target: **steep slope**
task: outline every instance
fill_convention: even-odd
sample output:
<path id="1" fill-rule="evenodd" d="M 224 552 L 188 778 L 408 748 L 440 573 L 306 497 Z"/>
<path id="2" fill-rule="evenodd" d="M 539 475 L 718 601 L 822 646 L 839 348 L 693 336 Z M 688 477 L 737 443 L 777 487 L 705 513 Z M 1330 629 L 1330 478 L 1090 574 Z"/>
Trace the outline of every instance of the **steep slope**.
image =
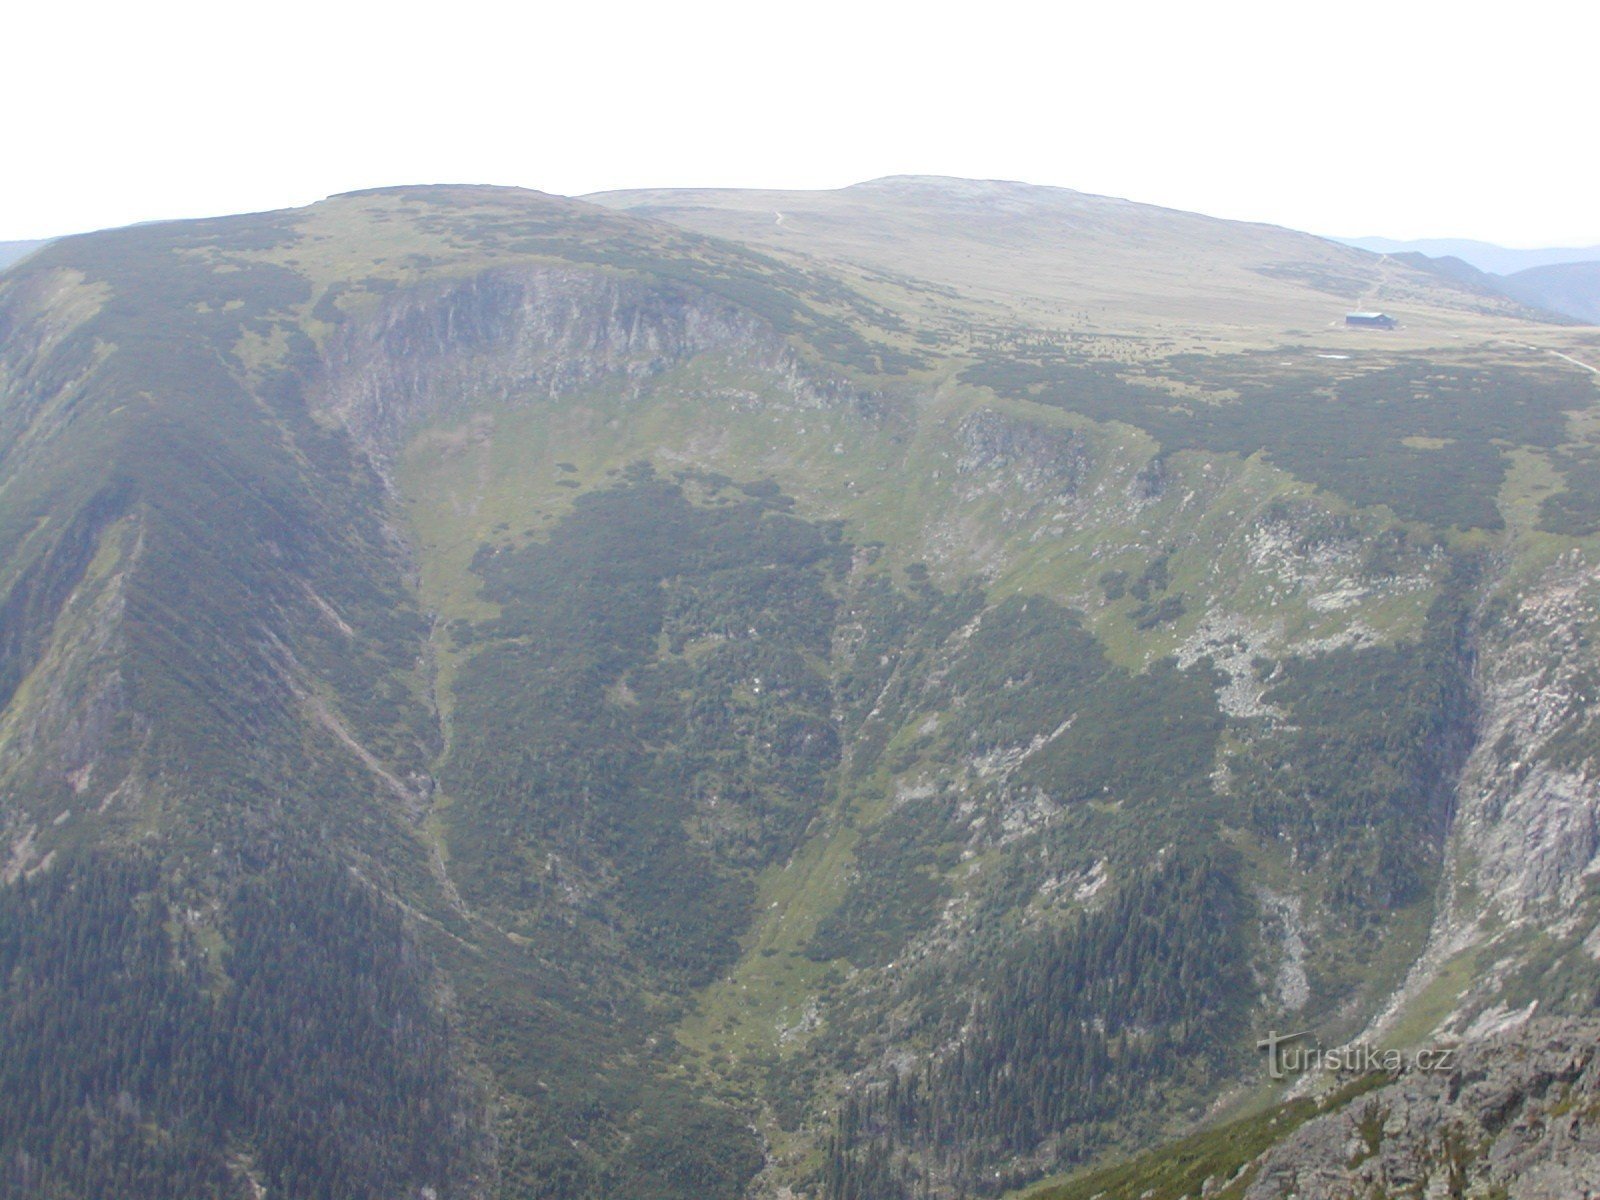
<path id="1" fill-rule="evenodd" d="M 161 1193 L 172 1186 L 314 1188 L 336 1194 L 393 1194 L 399 1188 L 476 1192 L 491 1131 L 461 1072 L 471 1050 L 456 1046 L 453 1067 L 423 1089 L 417 1116 L 410 1007 L 433 1010 L 440 987 L 462 986 L 468 1012 L 501 985 L 545 996 L 564 985 L 540 978 L 541 961 L 495 928 L 487 950 L 461 931 L 460 901 L 425 827 L 439 736 L 426 674 L 428 623 L 414 601 L 412 554 L 394 523 L 380 459 L 360 449 L 377 425 L 346 430 L 308 405 L 333 376 L 313 338 L 346 322 L 342 309 L 414 272 L 419 291 L 450 294 L 450 275 L 484 287 L 485 252 L 537 279 L 557 265 L 537 240 L 559 231 L 568 254 L 583 256 L 587 229 L 621 257 L 683 240 L 552 199 L 442 192 L 409 214 L 412 237 L 384 235 L 399 198 L 343 201 L 319 212 L 151 227 L 60 242 L 5 279 L 6 811 L 10 878 L 100 847 L 158 846 L 156 872 L 130 893 L 136 912 L 174 910 L 229 994 L 246 989 L 258 954 L 369 964 L 379 998 L 337 992 L 312 1002 L 311 1018 L 359 1047 L 361 1022 L 390 1023 L 360 1064 L 340 1063 L 333 1042 L 287 1047 L 283 1074 L 268 1076 L 267 1116 L 219 1101 L 204 1108 L 222 1127 L 196 1132 L 191 1102 L 129 1085 L 132 1113 L 105 1110 L 106 1095 L 65 1091 L 8 1130 L 8 1156 L 25 1181 L 98 1190 L 100 1165 L 69 1159 L 55 1131 L 77 1121 L 107 1132 L 139 1119 L 206 1146 L 205 1175 L 173 1182 L 170 1164 L 117 1161 L 118 1179 Z M 312 986 L 273 986 L 246 1037 L 221 1037 L 196 1071 L 246 1090 L 250 1040 L 305 1016 L 298 1005 L 340 978 L 332 966 Z M 274 1143 L 292 1097 L 346 1071 L 366 1093 L 329 1096 L 354 1122 L 310 1157 Z M 560 1009 L 556 1041 L 599 1054 L 619 1036 L 578 1001 L 520 1001 L 518 1019 L 536 1024 L 539 1003 Z M 352 898 L 319 884 L 312 918 L 297 916 L 274 897 L 300 873 L 339 867 L 355 871 L 377 895 Z M 340 905 L 378 901 L 392 923 L 401 905 L 422 921 L 386 959 L 381 934 L 338 914 Z M 469 954 L 471 972 L 415 974 L 416 939 L 443 938 L 438 954 Z M 82 1022 L 128 1021 L 152 996 L 133 987 Z M 363 252 L 362 237 L 395 258 L 370 255 L 354 277 L 318 275 L 324 242 L 342 268 Z M 790 294 L 739 279 L 783 321 L 809 312 Z M 583 275 L 557 276 L 561 306 L 589 323 Z M 462 351 L 484 332 L 431 305 Z M 657 1103 L 691 1114 L 697 1102 L 662 1082 Z M 715 276 L 719 263 L 663 254 L 670 267 Z M 438 1145 L 432 1158 L 391 1157 L 375 1147 Z M 83 914 L 116 929 L 128 914 L 114 905 Z M 530 244 L 519 253 L 493 249 L 507 228 Z M 259 926 L 284 949 L 256 951 L 247 931 Z M 134 1069 L 113 1053 L 104 1088 Z M 670 308 L 683 292 L 660 282 L 654 292 Z M 471 214 L 451 223 L 431 216 L 465 205 Z M 651 1070 L 621 1065 L 627 1080 Z"/>
<path id="2" fill-rule="evenodd" d="M 497 188 L 403 188 L 339 197 L 307 209 L 60 240 L 0 278 L 0 790 L 8 866 L 0 923 L 19 1063 L 46 1063 L 99 1027 L 130 1031 L 88 1069 L 27 1106 L 0 1107 L 0 1167 L 22 1192 L 148 1194 L 686 1196 L 988 1194 L 1275 1095 L 1251 1048 L 1260 1029 L 1289 1020 L 1340 1040 L 1375 1022 L 1405 1039 L 1492 1025 L 1534 999 L 1579 1011 L 1592 1001 L 1586 892 L 1590 783 L 1591 570 L 1600 515 L 1588 336 L 1304 236 L 1008 185 L 894 180 L 785 203 L 779 235 L 744 228 L 772 196 L 651 196 L 649 210 L 750 244 L 580 202 Z M 1345 330 L 1343 306 L 1372 294 L 1407 317 L 1402 332 Z M 204 1050 L 152 1049 L 136 1036 L 153 1005 Z M 43 952 L 19 932 L 55 920 Z M 98 985 L 69 993 L 61 964 Z"/>

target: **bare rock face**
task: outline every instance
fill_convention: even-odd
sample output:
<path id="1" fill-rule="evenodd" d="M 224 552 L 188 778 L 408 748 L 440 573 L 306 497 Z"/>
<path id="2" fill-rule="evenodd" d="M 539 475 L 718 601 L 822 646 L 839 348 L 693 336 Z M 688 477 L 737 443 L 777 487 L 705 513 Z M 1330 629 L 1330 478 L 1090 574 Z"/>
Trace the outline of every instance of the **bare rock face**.
<path id="1" fill-rule="evenodd" d="M 956 433 L 963 452 L 956 465 L 957 474 L 1003 473 L 1027 492 L 1073 494 L 1089 465 L 1083 438 L 1075 433 L 1015 419 L 985 408 L 964 418 Z"/>
<path id="2" fill-rule="evenodd" d="M 385 296 L 369 316 L 343 325 L 326 349 L 321 377 L 314 388 L 314 405 L 339 420 L 376 462 L 383 462 L 418 423 L 484 402 L 560 399 L 599 386 L 637 386 L 701 354 L 718 353 L 778 381 L 800 404 L 815 407 L 860 399 L 845 385 L 820 381 L 803 370 L 791 346 L 760 318 L 727 301 L 690 287 L 589 270 L 555 267 L 489 271 L 467 279 L 418 287 Z"/>
<path id="3" fill-rule="evenodd" d="M 1505 585 L 1479 616 L 1476 649 L 1477 726 L 1472 749 L 1457 781 L 1447 866 L 1429 944 L 1403 987 L 1371 1027 L 1378 1034 L 1395 1023 L 1452 962 L 1474 953 L 1480 965 L 1437 1028 L 1470 1038 L 1500 1025 L 1509 1011 L 1527 1010 L 1528 996 L 1506 998 L 1504 986 L 1547 939 L 1558 939 L 1592 971 L 1600 961 L 1593 932 L 1600 915 L 1593 902 L 1592 882 L 1600 867 L 1600 727 L 1596 725 L 1599 665 L 1592 632 L 1600 613 L 1600 574 L 1574 549 L 1513 585 Z M 1544 995 L 1542 1011 L 1579 1011 L 1583 997 Z"/>
<path id="4" fill-rule="evenodd" d="M 1250 1200 L 1343 1200 L 1355 1196 L 1516 1197 L 1520 1200 L 1563 1200 L 1600 1195 L 1600 1022 L 1540 1020 L 1511 1033 L 1463 1046 L 1451 1070 L 1405 1071 L 1393 1082 L 1307 1123 L 1257 1161 L 1245 1196 Z"/>
<path id="5" fill-rule="evenodd" d="M 1480 864 L 1478 883 L 1511 918 L 1545 916 L 1565 910 L 1580 891 L 1600 852 L 1600 789 L 1588 751 L 1593 745 L 1595 650 L 1586 635 L 1600 607 L 1600 578 L 1575 550 L 1547 569 L 1533 584 L 1509 598 L 1505 617 L 1485 640 L 1483 672 L 1485 726 L 1463 781 L 1460 817 L 1463 838 Z"/>

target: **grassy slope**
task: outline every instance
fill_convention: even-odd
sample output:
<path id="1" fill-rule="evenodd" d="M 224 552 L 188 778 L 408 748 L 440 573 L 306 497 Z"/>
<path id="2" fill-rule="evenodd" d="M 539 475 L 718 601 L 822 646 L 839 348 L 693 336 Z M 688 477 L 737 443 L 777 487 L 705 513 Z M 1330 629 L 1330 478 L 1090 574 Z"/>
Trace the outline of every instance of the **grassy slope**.
<path id="1" fill-rule="evenodd" d="M 1374 1075 L 1351 1081 L 1316 1098 L 1299 1098 L 1225 1123 L 1112 1166 L 1093 1169 L 1065 1179 L 1046 1183 L 1021 1193 L 1029 1200 L 1183 1200 L 1203 1194 L 1222 1200 L 1239 1200 L 1254 1179 L 1253 1162 L 1312 1118 L 1336 1111 L 1390 1082 L 1387 1076 Z"/>
<path id="2" fill-rule="evenodd" d="M 1495 316 L 1476 312 L 1479 300 L 1366 253 L 1277 227 L 1236 223 L 1059 189 L 924 177 L 893 177 L 831 192 L 649 191 L 602 193 L 588 199 L 778 251 L 809 256 L 937 289 L 923 298 L 930 311 L 979 317 L 984 311 L 1062 333 L 1146 343 L 1163 339 L 1210 346 L 1276 344 L 1289 338 L 1363 346 L 1339 328 L 1345 309 L 1361 304 L 1391 308 L 1412 327 L 1391 342 L 1433 346 L 1504 325 Z M 1500 305 L 1498 317 L 1512 315 L 1512 306 Z"/>

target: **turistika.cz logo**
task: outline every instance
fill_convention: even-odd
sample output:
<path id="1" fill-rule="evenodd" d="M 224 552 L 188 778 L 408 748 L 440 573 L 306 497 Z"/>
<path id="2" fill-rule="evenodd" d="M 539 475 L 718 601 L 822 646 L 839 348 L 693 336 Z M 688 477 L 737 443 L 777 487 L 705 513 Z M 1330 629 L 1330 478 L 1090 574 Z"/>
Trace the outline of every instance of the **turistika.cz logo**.
<path id="1" fill-rule="evenodd" d="M 1384 1048 L 1357 1042 L 1329 1049 L 1303 1040 L 1311 1036 L 1309 1030 L 1286 1034 L 1269 1031 L 1266 1037 L 1257 1042 L 1257 1049 L 1266 1052 L 1269 1075 L 1274 1081 L 1311 1071 L 1362 1074 L 1381 1071 L 1391 1073 L 1409 1070 L 1428 1072 L 1449 1072 L 1454 1070 L 1457 1051 L 1455 1047 L 1430 1047 L 1407 1052 L 1396 1048 Z"/>

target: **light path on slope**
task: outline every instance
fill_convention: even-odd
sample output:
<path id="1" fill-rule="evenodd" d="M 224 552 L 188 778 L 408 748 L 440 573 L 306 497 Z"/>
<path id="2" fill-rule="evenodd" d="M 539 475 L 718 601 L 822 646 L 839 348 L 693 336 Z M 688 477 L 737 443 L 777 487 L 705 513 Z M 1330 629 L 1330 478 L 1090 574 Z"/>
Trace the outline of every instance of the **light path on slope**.
<path id="1" fill-rule="evenodd" d="M 1600 375 L 1600 369 L 1590 364 L 1563 352 L 1546 347 L 1540 347 L 1529 344 L 1523 344 L 1526 349 L 1537 351 L 1543 348 L 1552 355 L 1593 374 Z"/>
<path id="2" fill-rule="evenodd" d="M 1551 350 L 1550 352 L 1560 359 L 1586 370 L 1593 374 L 1600 375 L 1600 369 L 1560 351 Z"/>

